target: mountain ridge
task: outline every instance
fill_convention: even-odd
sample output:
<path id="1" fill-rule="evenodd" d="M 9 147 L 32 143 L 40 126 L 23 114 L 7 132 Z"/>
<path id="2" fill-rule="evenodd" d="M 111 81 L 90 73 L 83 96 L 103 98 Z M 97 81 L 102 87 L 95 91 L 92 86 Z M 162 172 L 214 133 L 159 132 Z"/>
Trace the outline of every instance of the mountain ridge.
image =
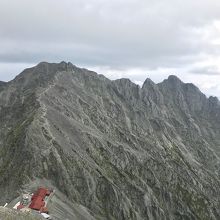
<path id="1" fill-rule="evenodd" d="M 51 63 L 44 61 L 41 62 L 36 65 L 36 66 L 28 68 L 24 70 L 13 79 L 7 82 L 3 81 L 0 81 L 0 86 L 5 85 L 6 85 L 11 82 L 22 76 L 27 71 L 32 70 L 32 71 L 36 70 L 37 73 L 39 70 L 39 68 L 41 68 L 44 66 L 57 66 L 58 70 L 70 70 L 78 67 L 76 66 L 70 62 L 61 61 L 60 63 Z M 142 87 L 143 89 L 143 85 L 148 81 L 156 85 L 163 83 L 167 81 L 173 81 L 185 84 L 186 85 L 191 85 L 191 86 L 196 88 L 202 93 L 199 88 L 192 83 L 185 83 L 179 78 L 175 75 L 171 75 L 173 74 L 169 75 L 167 79 L 165 79 L 161 82 L 157 83 L 154 82 L 149 78 L 146 79 L 143 84 Z M 123 80 L 128 80 L 132 83 L 136 85 L 139 85 L 134 82 L 133 82 L 128 78 L 121 78 L 112 80 L 106 77 L 102 74 L 100 74 L 96 73 L 97 74 L 100 76 L 102 76 L 112 81 Z M 209 95 L 207 98 L 211 97 L 219 99 L 217 96 Z M 93 72 L 85 68 L 80 68 L 83 70 L 84 70 L 95 73 L 94 70 Z"/>
<path id="2" fill-rule="evenodd" d="M 26 183 L 36 178 L 47 178 L 72 201 L 86 207 L 95 219 L 218 219 L 220 215 L 218 208 L 220 202 L 218 197 L 220 182 L 219 178 L 220 138 L 220 110 L 219 101 L 214 97 L 206 98 L 195 85 L 182 83 L 177 77 L 172 76 L 160 83 L 156 84 L 149 79 L 144 82 L 142 88 L 128 79 L 110 80 L 103 76 L 91 71 L 79 68 L 69 63 L 50 64 L 44 62 L 24 71 L 7 85 L 0 93 L 0 118 L 1 122 L 0 133 L 0 173 L 2 177 L 0 181 L 0 192 L 7 198 L 11 198 L 18 189 Z"/>

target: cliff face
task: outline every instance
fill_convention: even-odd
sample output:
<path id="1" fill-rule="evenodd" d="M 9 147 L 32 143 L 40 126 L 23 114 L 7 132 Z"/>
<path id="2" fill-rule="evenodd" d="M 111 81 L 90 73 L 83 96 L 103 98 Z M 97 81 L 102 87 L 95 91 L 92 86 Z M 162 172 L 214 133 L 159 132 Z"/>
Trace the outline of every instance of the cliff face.
<path id="1" fill-rule="evenodd" d="M 70 63 L 63 62 L 59 64 L 41 63 L 35 67 L 28 69 L 23 72 L 12 81 L 0 87 L 0 192 L 3 196 L 0 200 L 13 197 L 14 193 L 24 184 L 35 178 L 47 178 L 72 201 L 86 207 L 95 219 L 156 219 L 165 219 L 169 220 L 184 219 L 220 219 L 219 205 L 220 181 L 219 175 L 220 147 L 220 105 L 218 99 L 211 97 L 207 99 L 194 85 L 181 82 L 177 77 L 172 76 L 157 85 L 148 78 L 141 88 L 127 79 L 122 79 L 111 81 L 103 76 L 87 70 L 78 68 Z"/>

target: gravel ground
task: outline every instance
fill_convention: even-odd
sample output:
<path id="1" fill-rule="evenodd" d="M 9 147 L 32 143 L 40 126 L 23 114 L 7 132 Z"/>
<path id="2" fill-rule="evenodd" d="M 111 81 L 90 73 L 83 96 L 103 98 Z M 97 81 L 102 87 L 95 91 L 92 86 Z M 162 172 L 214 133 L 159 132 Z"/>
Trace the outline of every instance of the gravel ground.
<path id="1" fill-rule="evenodd" d="M 44 218 L 39 217 L 41 216 L 36 216 L 30 213 L 25 213 L 17 212 L 16 210 L 8 209 L 10 208 L 0 207 L 0 220 L 43 220 Z"/>

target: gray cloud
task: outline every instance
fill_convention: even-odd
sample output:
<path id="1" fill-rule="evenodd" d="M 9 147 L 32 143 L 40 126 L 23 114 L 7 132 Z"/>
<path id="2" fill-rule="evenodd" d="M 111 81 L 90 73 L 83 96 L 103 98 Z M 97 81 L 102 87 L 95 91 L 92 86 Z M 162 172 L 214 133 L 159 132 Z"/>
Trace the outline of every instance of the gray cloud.
<path id="1" fill-rule="evenodd" d="M 183 3 L 174 0 L 160 1 L 132 0 L 122 1 L 103 1 L 95 0 L 89 1 L 65 0 L 61 2 L 57 0 L 46 0 L 32 1 L 24 0 L 14 1 L 10 0 L 6 1 L 1 0 L 0 11 L 1 16 L 0 23 L 1 48 L 3 48 L 0 58 L 4 61 L 37 61 L 41 58 L 47 57 L 53 59 L 69 57 L 71 59 L 78 59 L 80 63 L 85 59 L 95 64 L 99 65 L 103 63 L 107 63 L 120 65 L 143 65 L 150 66 L 151 62 L 158 65 L 163 65 L 167 62 L 172 62 L 174 66 L 179 58 L 189 55 L 195 55 L 200 52 L 210 50 L 210 45 L 206 44 L 198 39 L 194 29 L 202 27 L 209 24 L 215 19 L 220 17 L 219 11 L 220 7 L 219 1 L 212 0 L 208 2 L 204 0 L 194 3 L 188 0 Z"/>
<path id="2" fill-rule="evenodd" d="M 203 75 L 219 75 L 220 77 L 220 70 L 215 66 L 206 66 L 202 67 L 196 67 L 191 69 L 190 72 L 193 73 Z"/>

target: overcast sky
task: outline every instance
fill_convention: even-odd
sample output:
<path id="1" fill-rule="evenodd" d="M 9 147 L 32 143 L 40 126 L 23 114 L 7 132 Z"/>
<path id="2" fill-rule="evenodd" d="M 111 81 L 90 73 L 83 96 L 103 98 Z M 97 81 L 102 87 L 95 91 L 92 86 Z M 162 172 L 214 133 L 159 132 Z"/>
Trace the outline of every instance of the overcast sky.
<path id="1" fill-rule="evenodd" d="M 206 94 L 220 97 L 220 0 L 117 0 L 0 0 L 0 80 L 7 81 L 11 79 L 25 68 L 32 66 L 42 61 L 54 62 L 69 61 L 76 65 L 89 68 L 103 74 L 112 79 L 126 77 L 139 84 L 143 83 L 146 78 L 150 78 L 156 82 L 160 82 L 170 74 L 175 74 L 185 82 L 193 82 Z"/>

